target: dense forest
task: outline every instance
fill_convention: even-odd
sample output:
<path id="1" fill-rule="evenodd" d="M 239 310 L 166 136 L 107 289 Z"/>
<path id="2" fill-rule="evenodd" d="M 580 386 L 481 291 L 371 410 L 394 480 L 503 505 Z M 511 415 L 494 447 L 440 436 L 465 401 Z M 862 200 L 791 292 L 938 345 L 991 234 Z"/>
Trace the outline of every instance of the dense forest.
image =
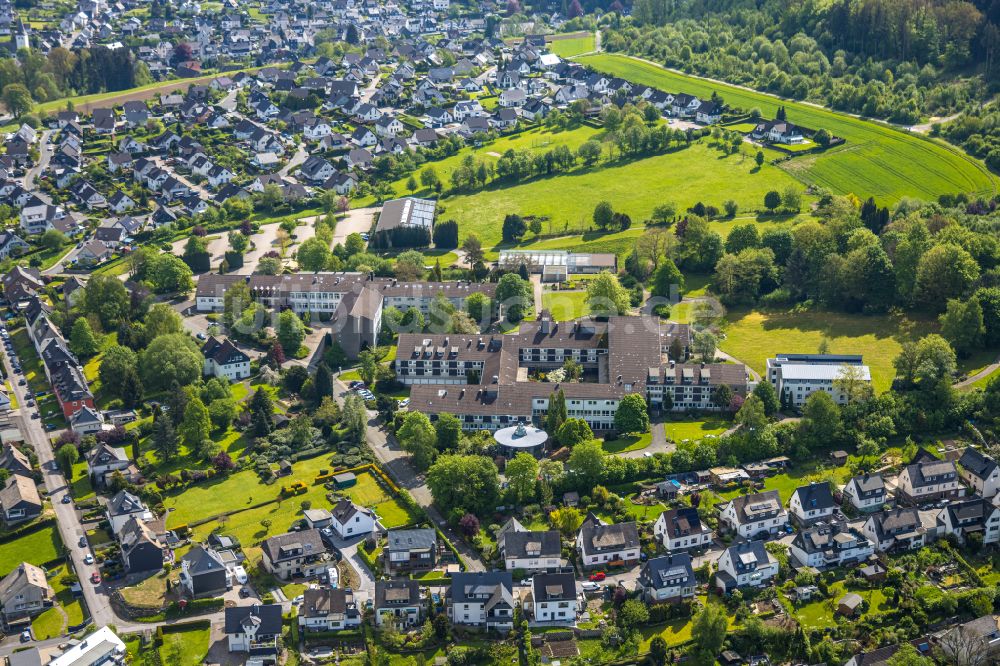
<path id="1" fill-rule="evenodd" d="M 103 46 L 73 51 L 58 46 L 45 54 L 36 51 L 22 50 L 13 57 L 0 58 L 0 90 L 7 90 L 8 86 L 23 86 L 36 103 L 70 96 L 122 90 L 151 82 L 149 71 L 128 48 L 110 49 Z"/>
<path id="2" fill-rule="evenodd" d="M 944 116 L 972 108 L 989 99 L 1000 77 L 1000 3 L 996 0 L 932 0 L 837 0 L 833 2 L 768 0 L 759 3 L 740 0 L 635 0 L 632 19 L 612 22 L 615 27 L 605 32 L 603 44 L 607 50 L 630 52 L 673 67 L 794 98 L 818 102 L 837 109 L 911 125 L 928 116 Z"/>

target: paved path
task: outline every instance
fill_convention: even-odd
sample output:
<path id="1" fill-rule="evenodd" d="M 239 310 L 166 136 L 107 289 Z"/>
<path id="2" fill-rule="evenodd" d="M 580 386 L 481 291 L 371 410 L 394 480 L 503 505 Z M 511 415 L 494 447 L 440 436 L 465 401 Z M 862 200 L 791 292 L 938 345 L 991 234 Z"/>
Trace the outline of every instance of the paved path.
<path id="1" fill-rule="evenodd" d="M 996 372 L 1000 367 L 1000 356 L 995 361 L 976 373 L 954 384 L 953 387 L 957 389 L 963 388 L 972 384 Z"/>
<path id="2" fill-rule="evenodd" d="M 646 454 L 667 453 L 672 453 L 676 448 L 676 444 L 667 440 L 665 433 L 665 426 L 663 422 L 656 422 L 651 425 L 651 431 L 652 439 L 650 445 L 642 449 L 620 453 L 616 455 L 625 458 L 636 458 L 645 456 Z"/>
<path id="3" fill-rule="evenodd" d="M 308 150 L 303 142 L 299 142 L 297 146 L 296 151 L 286 163 L 279 171 L 278 174 L 283 177 L 288 176 L 291 171 L 304 163 L 309 156 Z"/>
<path id="4" fill-rule="evenodd" d="M 464 540 L 454 532 L 434 505 L 432 495 L 424 480 L 422 475 L 417 475 L 409 462 L 409 455 L 402 450 L 396 440 L 383 429 L 376 413 L 370 411 L 366 439 L 381 465 L 399 485 L 407 490 L 413 497 L 417 504 L 424 508 L 430 518 L 455 546 L 469 571 L 486 571 L 485 567 L 477 553 L 470 549 Z M 347 386 L 337 377 L 335 381 L 335 397 L 340 404 L 349 393 Z"/>

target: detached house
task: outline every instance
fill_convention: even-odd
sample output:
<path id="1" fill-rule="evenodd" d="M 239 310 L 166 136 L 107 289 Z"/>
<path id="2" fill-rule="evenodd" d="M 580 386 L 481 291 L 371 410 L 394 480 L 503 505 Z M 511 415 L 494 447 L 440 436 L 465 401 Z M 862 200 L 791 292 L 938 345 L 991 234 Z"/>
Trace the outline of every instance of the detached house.
<path id="1" fill-rule="evenodd" d="M 697 583 L 694 574 L 690 555 L 686 553 L 675 553 L 667 556 L 652 558 L 642 565 L 637 585 L 647 603 L 670 602 L 677 602 L 693 597 Z"/>
<path id="2" fill-rule="evenodd" d="M 267 539 L 262 544 L 263 556 L 262 560 L 265 570 L 284 580 L 290 580 L 295 577 L 313 577 L 324 571 L 327 567 L 324 556 L 326 551 L 318 530 L 310 529 L 275 536 Z"/>
<path id="3" fill-rule="evenodd" d="M 994 459 L 971 447 L 967 447 L 958 462 L 958 472 L 962 479 L 972 488 L 974 493 L 986 499 L 994 497 L 1000 490 L 1000 467 Z"/>
<path id="4" fill-rule="evenodd" d="M 559 624 L 574 625 L 580 609 L 580 600 L 577 588 L 577 581 L 572 573 L 555 573 L 553 574 L 537 574 L 532 578 L 531 595 L 525 599 L 525 609 L 530 611 L 535 621 Z"/>
<path id="5" fill-rule="evenodd" d="M 983 545 L 995 544 L 1000 540 L 1000 510 L 989 501 L 981 498 L 976 498 L 963 501 L 953 502 L 946 506 L 939 515 L 938 520 L 942 527 L 941 534 L 954 536 L 959 543 L 966 544 L 974 534 L 978 534 Z"/>
<path id="6" fill-rule="evenodd" d="M 868 517 L 863 526 L 863 532 L 868 539 L 872 541 L 879 552 L 886 552 L 898 550 L 913 550 L 923 547 L 927 542 L 927 531 L 922 523 L 919 511 L 914 508 L 898 508 L 877 513 Z"/>
<path id="7" fill-rule="evenodd" d="M 904 468 L 897 478 L 897 501 L 908 504 L 920 504 L 946 498 L 955 498 L 961 495 L 957 471 L 954 463 L 950 461 L 944 461 L 933 459 L 911 464 Z"/>
<path id="8" fill-rule="evenodd" d="M 553 571 L 562 566 L 560 533 L 554 530 L 542 531 L 527 531 L 518 523 L 515 528 L 502 532 L 498 539 L 498 548 L 507 570 L 522 569 L 529 572 L 546 571 Z"/>
<path id="9" fill-rule="evenodd" d="M 206 376 L 212 376 L 225 379 L 231 382 L 241 380 L 250 376 L 250 366 L 251 360 L 248 355 L 240 350 L 227 338 L 218 339 L 211 335 L 206 342 L 202 350 L 205 360 L 203 372 Z"/>
<path id="10" fill-rule="evenodd" d="M 331 525 L 334 530 L 341 538 L 348 539 L 364 535 L 370 535 L 375 530 L 376 522 L 375 516 L 370 509 L 358 506 L 348 499 L 342 499 L 331 509 Z"/>
<path id="11" fill-rule="evenodd" d="M 514 604 L 512 574 L 507 571 L 491 571 L 489 572 L 463 572 L 453 574 L 447 595 L 448 615 L 453 624 L 482 627 L 488 630 L 510 631 L 513 627 Z"/>
<path id="12" fill-rule="evenodd" d="M 636 522 L 609 525 L 601 521 L 591 513 L 581 526 L 577 539 L 577 546 L 585 568 L 592 568 L 606 565 L 638 563 L 641 547 Z"/>
<path id="13" fill-rule="evenodd" d="M 194 598 L 221 596 L 230 586 L 230 575 L 222 558 L 216 550 L 196 543 L 181 560 L 180 583 L 188 595 Z"/>
<path id="14" fill-rule="evenodd" d="M 793 493 L 789 502 L 790 512 L 797 525 L 807 526 L 822 520 L 826 520 L 834 516 L 836 508 L 828 482 L 818 482 L 809 485 L 797 488 Z"/>
<path id="15" fill-rule="evenodd" d="M 762 534 L 773 535 L 786 530 L 789 522 L 788 512 L 783 508 L 778 491 L 772 490 L 764 492 L 735 497 L 721 510 L 720 521 L 740 536 L 749 539 Z"/>
<path id="16" fill-rule="evenodd" d="M 395 580 L 375 580 L 375 596 L 373 607 L 377 627 L 383 627 L 390 623 L 401 628 L 417 626 L 422 623 L 425 613 L 425 604 L 418 581 L 410 579 L 399 579 Z"/>
<path id="17" fill-rule="evenodd" d="M 162 570 L 165 560 L 164 548 L 146 522 L 140 520 L 133 516 L 128 519 L 118 536 L 123 563 L 127 572 L 133 573 Z"/>
<path id="18" fill-rule="evenodd" d="M 42 510 L 42 501 L 35 484 L 34 480 L 28 477 L 15 474 L 8 479 L 5 486 L 0 492 L 0 509 L 3 513 L 3 522 L 7 527 L 33 519 L 40 515 Z"/>
<path id="19" fill-rule="evenodd" d="M 142 522 L 153 520 L 153 514 L 140 498 L 125 490 L 121 490 L 107 503 L 107 514 L 112 534 L 117 536 L 125 525 L 130 519 L 135 518 Z"/>
<path id="20" fill-rule="evenodd" d="M 45 573 L 39 566 L 23 562 L 0 580 L 0 604 L 5 625 L 36 615 L 53 606 L 55 599 L 55 593 L 48 583 Z"/>
<path id="21" fill-rule="evenodd" d="M 729 593 L 740 587 L 759 587 L 765 585 L 778 574 L 779 565 L 776 559 L 766 550 L 764 541 L 757 540 L 744 542 L 732 545 L 721 554 L 717 562 L 716 584 L 722 593 Z"/>
<path id="22" fill-rule="evenodd" d="M 843 497 L 849 501 L 854 508 L 860 511 L 877 511 L 886 503 L 888 496 L 884 482 L 880 474 L 866 474 L 852 477 L 847 483 L 843 491 Z"/>
<path id="23" fill-rule="evenodd" d="M 436 565 L 437 557 L 437 535 L 434 529 L 428 528 L 418 528 L 420 529 L 390 530 L 387 536 L 387 542 L 384 552 L 385 560 L 388 571 L 393 574 L 403 571 L 426 569 L 431 569 Z"/>
<path id="24" fill-rule="evenodd" d="M 654 534 L 662 543 L 665 549 L 670 553 L 706 547 L 712 543 L 713 535 L 712 530 L 702 523 L 695 507 L 683 507 L 662 512 L 654 525 Z"/>
<path id="25" fill-rule="evenodd" d="M 299 608 L 298 619 L 299 626 L 306 632 L 333 631 L 355 628 L 361 625 L 362 617 L 351 590 L 343 589 L 323 588 L 319 589 L 308 589 L 303 594 L 303 601 Z"/>
<path id="26" fill-rule="evenodd" d="M 248 606 L 238 606 L 225 608 L 225 632 L 227 636 L 229 652 L 245 652 L 250 653 L 262 663 L 276 663 L 279 650 L 278 640 L 282 631 L 282 608 L 280 604 L 255 604 Z"/>
<path id="27" fill-rule="evenodd" d="M 865 560 L 874 553 L 874 544 L 861 533 L 842 524 L 816 526 L 799 532 L 795 537 L 790 547 L 791 554 L 801 565 L 817 568 L 836 567 Z"/>

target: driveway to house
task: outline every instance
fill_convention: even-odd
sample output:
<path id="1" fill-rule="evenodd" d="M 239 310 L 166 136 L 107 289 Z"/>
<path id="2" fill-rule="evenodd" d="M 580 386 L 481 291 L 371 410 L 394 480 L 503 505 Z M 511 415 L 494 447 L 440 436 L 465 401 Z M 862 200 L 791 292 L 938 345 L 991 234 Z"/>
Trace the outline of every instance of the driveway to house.
<path id="1" fill-rule="evenodd" d="M 377 414 L 369 410 L 366 438 L 380 464 L 398 485 L 406 489 L 426 512 L 435 525 L 444 533 L 457 549 L 468 571 L 485 571 L 486 569 L 481 559 L 448 524 L 433 503 L 433 497 L 422 476 L 416 474 L 409 461 L 409 455 L 404 452 L 394 438 L 387 435 L 386 430 L 382 429 Z M 350 391 L 339 377 L 335 377 L 334 391 L 336 400 L 341 404 Z"/>
<path id="2" fill-rule="evenodd" d="M 332 543 L 342 555 L 342 559 L 348 563 L 358 576 L 358 583 L 353 589 L 355 594 L 362 603 L 370 598 L 374 602 L 374 594 L 375 578 L 372 572 L 360 557 L 357 551 L 360 543 L 364 540 L 364 536 L 353 538 L 349 540 L 343 539 L 334 533 L 332 537 Z"/>
<path id="3" fill-rule="evenodd" d="M 304 142 L 299 142 L 297 146 L 296 151 L 286 163 L 279 171 L 278 174 L 283 177 L 288 176 L 290 172 L 306 161 L 309 156 L 309 153 Z"/>
<path id="4" fill-rule="evenodd" d="M 54 133 L 54 130 L 44 130 L 40 136 L 39 159 L 35 165 L 26 172 L 24 179 L 24 189 L 31 192 L 35 187 L 36 181 L 39 176 L 47 167 L 54 152 L 54 146 L 48 142 Z M 44 200 L 48 201 L 47 196 Z"/>
<path id="5" fill-rule="evenodd" d="M 676 448 L 676 444 L 667 440 L 665 433 L 665 424 L 662 422 L 655 422 L 651 424 L 651 434 L 652 436 L 650 445 L 642 449 L 624 452 L 616 455 L 625 458 L 636 458 L 645 456 L 646 454 L 665 453 L 672 453 Z"/>
<path id="6" fill-rule="evenodd" d="M 267 253 L 273 250 L 280 253 L 280 248 L 278 242 L 279 222 L 260 226 L 259 232 L 250 237 L 254 246 L 245 253 L 243 267 L 233 272 L 243 275 L 252 274 L 256 269 L 260 259 Z M 315 235 L 315 229 L 311 221 L 298 226 L 294 233 L 294 237 L 286 248 L 285 261 L 290 261 L 296 246 Z M 299 222 L 314 219 L 312 218 L 304 218 Z"/>

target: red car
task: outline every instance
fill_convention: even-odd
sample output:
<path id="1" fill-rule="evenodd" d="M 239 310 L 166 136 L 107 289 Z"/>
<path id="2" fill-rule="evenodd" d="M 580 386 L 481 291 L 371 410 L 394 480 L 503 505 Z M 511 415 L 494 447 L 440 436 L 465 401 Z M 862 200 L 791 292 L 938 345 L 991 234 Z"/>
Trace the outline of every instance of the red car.
<path id="1" fill-rule="evenodd" d="M 90 579 L 92 583 L 96 585 L 101 583 L 101 577 L 98 572 L 94 572 L 91 576 Z"/>
<path id="2" fill-rule="evenodd" d="M 589 580 L 593 582 L 598 582 L 606 580 L 606 574 L 603 572 L 596 572 L 590 575 Z"/>

